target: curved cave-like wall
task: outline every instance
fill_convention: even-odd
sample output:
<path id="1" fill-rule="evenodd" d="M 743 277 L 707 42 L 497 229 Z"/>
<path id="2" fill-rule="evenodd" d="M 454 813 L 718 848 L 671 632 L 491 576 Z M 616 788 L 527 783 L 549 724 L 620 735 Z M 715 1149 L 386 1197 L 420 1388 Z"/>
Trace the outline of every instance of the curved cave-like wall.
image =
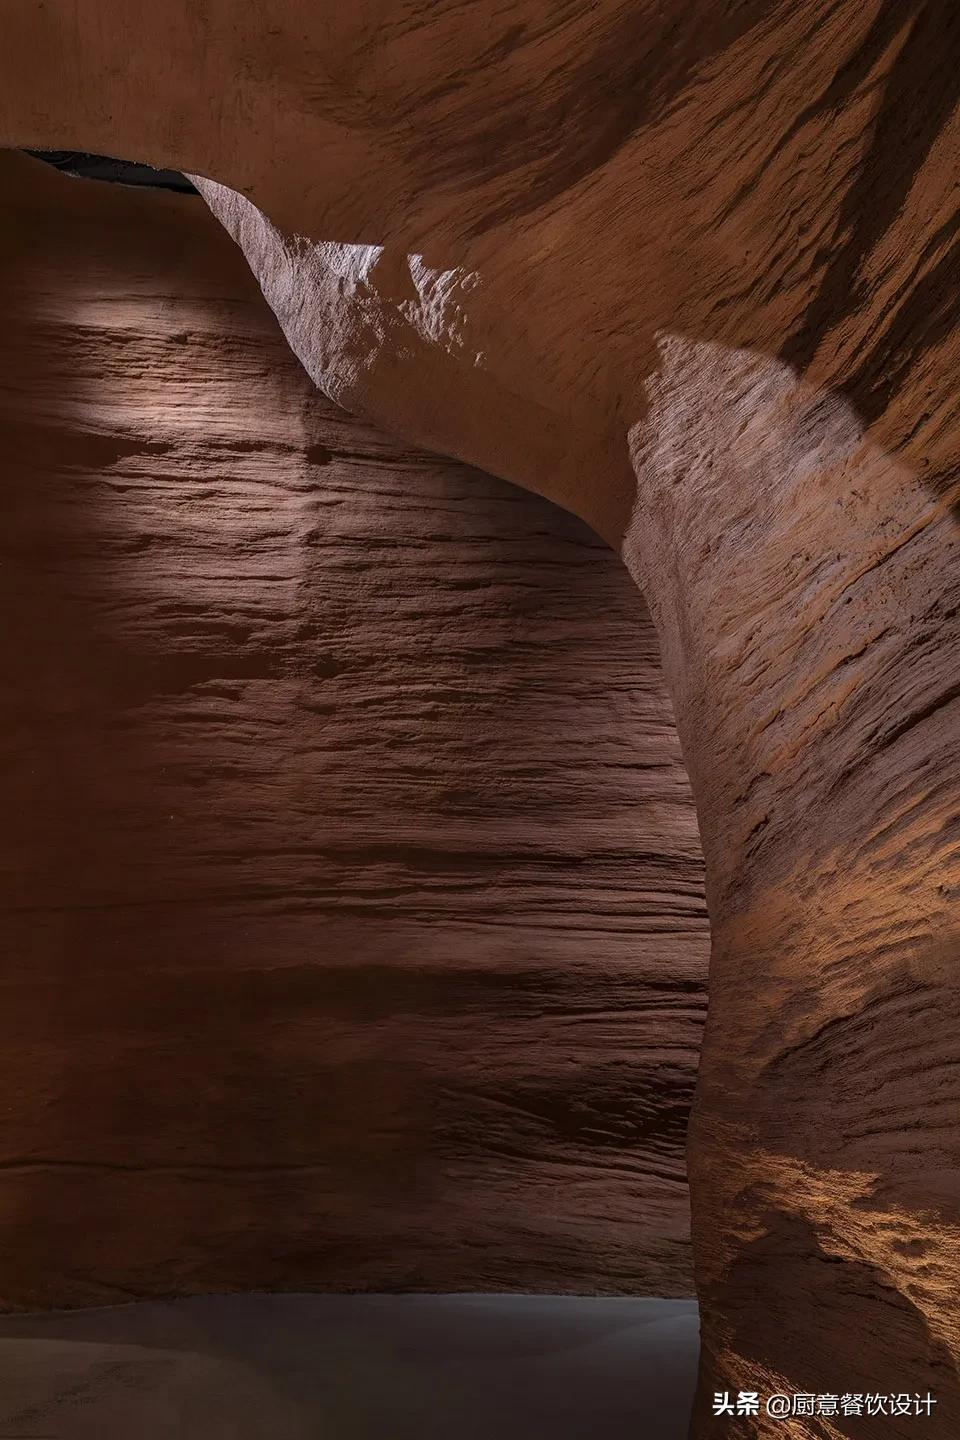
<path id="1" fill-rule="evenodd" d="M 0 374 L 0 446 L 5 457 L 0 554 L 6 815 L 2 853 L 5 950 L 0 1037 L 0 1236 L 2 1304 L 38 1308 L 230 1289 L 499 1289 L 678 1295 L 692 1290 L 683 1146 L 705 1003 L 707 932 L 696 821 L 649 618 L 620 563 L 579 522 L 493 478 L 401 445 L 318 396 L 294 359 L 239 254 L 200 200 L 74 181 L 11 153 L 0 165 L 0 297 L 6 324 Z"/>
<path id="2" fill-rule="evenodd" d="M 951 0 L 658 0 L 464 6 L 444 0 L 337 6 L 290 0 L 276 10 L 219 0 L 204 6 L 51 2 L 17 10 L 7 27 L 0 123 L 6 144 L 83 148 L 186 171 L 245 254 L 292 348 L 323 393 L 399 435 L 558 501 L 619 549 L 651 609 L 697 809 L 711 927 L 710 1002 L 688 1150 L 694 1259 L 704 1338 L 694 1436 L 901 1439 L 923 1425 L 930 1440 L 953 1440 L 960 1427 L 960 987 L 957 983 L 960 690 L 960 462 L 956 388 L 960 279 L 956 173 L 960 148 L 960 12 Z M 723 1415 L 716 1396 L 890 1393 L 932 1397 L 929 1417 L 883 1409 Z"/>

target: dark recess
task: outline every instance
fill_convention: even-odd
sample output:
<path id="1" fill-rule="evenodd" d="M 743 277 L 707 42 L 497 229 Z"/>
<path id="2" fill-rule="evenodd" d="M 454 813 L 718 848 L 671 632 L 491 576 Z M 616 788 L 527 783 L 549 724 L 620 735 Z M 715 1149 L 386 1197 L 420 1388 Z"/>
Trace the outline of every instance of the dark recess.
<path id="1" fill-rule="evenodd" d="M 180 172 L 154 168 L 149 165 L 91 153 L 54 150 L 28 150 L 27 153 L 66 173 L 81 178 L 99 180 L 129 185 L 154 187 L 194 194 L 198 193 L 189 180 Z"/>

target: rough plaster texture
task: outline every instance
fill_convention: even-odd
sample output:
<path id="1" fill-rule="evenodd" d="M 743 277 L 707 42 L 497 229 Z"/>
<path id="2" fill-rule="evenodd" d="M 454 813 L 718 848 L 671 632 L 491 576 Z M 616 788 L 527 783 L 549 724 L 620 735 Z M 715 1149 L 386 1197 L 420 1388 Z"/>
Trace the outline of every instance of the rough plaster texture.
<path id="1" fill-rule="evenodd" d="M 712 927 L 711 1005 L 689 1161 L 704 1344 L 696 1434 L 895 1437 L 912 1433 L 910 1418 L 712 1421 L 710 1392 L 744 1383 L 790 1391 L 931 1388 L 941 1402 L 925 1433 L 950 1440 L 960 1431 L 958 1268 L 960 1249 L 960 989 L 957 982 L 960 605 L 957 587 L 960 12 L 952 0 L 787 0 L 479 5 L 392 0 L 346 7 L 291 1 L 267 17 L 255 5 L 153 8 L 126 0 L 122 20 L 139 41 L 133 63 L 116 65 L 117 30 L 61 3 L 26 17 L 10 34 L 3 125 L 10 144 L 78 145 L 178 166 L 208 180 L 206 198 L 239 240 L 306 369 L 346 403 L 403 433 L 560 500 L 623 550 L 655 616 L 701 822 Z"/>
<path id="2" fill-rule="evenodd" d="M 692 1286 L 683 1144 L 705 1005 L 707 927 L 696 821 L 647 612 L 619 561 L 578 521 L 500 481 L 395 443 L 319 397 L 287 348 L 240 255 L 200 201 L 73 181 L 12 154 L 0 168 L 0 301 L 7 322 L 0 366 L 2 676 L 4 958 L 0 1015 L 0 1296 L 6 1305 L 62 1305 L 229 1288 L 502 1288 L 684 1294 Z"/>

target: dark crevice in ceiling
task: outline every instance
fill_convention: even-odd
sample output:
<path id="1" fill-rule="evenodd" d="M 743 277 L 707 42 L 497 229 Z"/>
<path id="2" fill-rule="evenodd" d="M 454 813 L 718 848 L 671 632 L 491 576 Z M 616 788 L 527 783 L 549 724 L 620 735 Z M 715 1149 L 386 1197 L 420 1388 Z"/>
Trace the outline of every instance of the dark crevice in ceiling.
<path id="1" fill-rule="evenodd" d="M 190 182 L 181 172 L 154 168 L 148 165 L 107 156 L 83 152 L 52 150 L 28 150 L 27 153 L 72 176 L 121 184 L 159 188 L 194 194 L 198 193 Z"/>

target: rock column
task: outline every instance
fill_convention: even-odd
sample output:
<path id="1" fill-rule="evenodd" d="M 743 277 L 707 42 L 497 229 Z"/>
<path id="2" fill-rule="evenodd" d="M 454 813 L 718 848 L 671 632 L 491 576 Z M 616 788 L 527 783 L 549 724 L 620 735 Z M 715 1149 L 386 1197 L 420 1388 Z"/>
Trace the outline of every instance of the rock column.
<path id="1" fill-rule="evenodd" d="M 704 1354 L 695 1435 L 911 1435 L 921 1421 L 887 1407 L 801 1418 L 713 1417 L 715 1392 L 935 1396 L 924 1436 L 954 1436 L 960 1408 L 955 1360 L 960 1352 L 960 989 L 957 975 L 960 813 L 960 529 L 949 491 L 904 456 L 888 456 L 867 436 L 848 402 L 799 381 L 788 366 L 767 358 L 665 336 L 646 421 L 632 439 L 639 498 L 624 552 L 657 620 L 697 803 L 706 860 L 712 932 L 709 1016 L 689 1153 Z"/>

